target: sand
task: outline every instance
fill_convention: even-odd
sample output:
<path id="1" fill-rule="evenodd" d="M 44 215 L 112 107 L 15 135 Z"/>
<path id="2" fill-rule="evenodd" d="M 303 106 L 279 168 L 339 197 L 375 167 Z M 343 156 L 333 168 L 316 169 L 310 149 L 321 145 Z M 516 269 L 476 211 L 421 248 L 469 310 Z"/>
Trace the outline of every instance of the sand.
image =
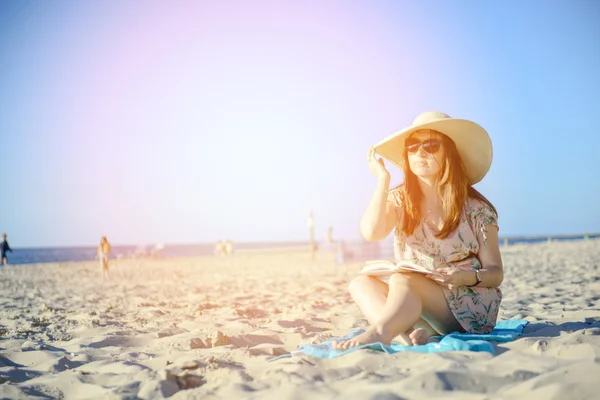
<path id="1" fill-rule="evenodd" d="M 315 264 L 306 253 L 252 253 L 219 258 L 112 261 L 111 281 L 103 283 L 98 265 L 91 262 L 0 267 L 0 398 L 119 399 L 123 398 L 222 399 L 242 398 L 305 399 L 351 398 L 356 399 L 469 399 L 506 398 L 575 399 L 598 398 L 600 370 L 600 240 L 510 246 L 502 249 L 505 267 L 504 296 L 500 319 L 524 318 L 530 321 L 522 336 L 513 342 L 496 345 L 498 354 L 462 352 L 427 354 L 405 352 L 391 355 L 364 349 L 335 359 L 324 360 L 303 356 L 269 362 L 268 358 L 289 352 L 302 343 L 316 343 L 367 325 L 348 294 L 347 285 L 361 264 L 336 265 L 332 254 L 320 254 Z"/>

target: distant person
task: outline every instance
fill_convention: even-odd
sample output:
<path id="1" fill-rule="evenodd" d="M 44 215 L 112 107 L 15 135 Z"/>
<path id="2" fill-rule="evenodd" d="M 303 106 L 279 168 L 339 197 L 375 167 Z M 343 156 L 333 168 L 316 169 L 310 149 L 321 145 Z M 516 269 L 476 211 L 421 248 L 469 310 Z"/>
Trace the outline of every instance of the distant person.
<path id="1" fill-rule="evenodd" d="M 99 260 L 104 280 L 109 278 L 109 255 L 111 251 L 111 246 L 106 237 L 103 236 L 98 247 L 97 253 L 97 257 Z"/>
<path id="2" fill-rule="evenodd" d="M 427 112 L 419 115 L 410 126 L 385 139 L 369 150 L 367 160 L 370 169 L 377 179 L 376 188 L 361 221 L 361 233 L 368 241 L 382 241 L 393 231 L 396 261 L 407 260 L 433 268 L 442 275 L 428 275 L 406 272 L 392 274 L 387 282 L 368 275 L 358 275 L 349 285 L 350 294 L 370 323 L 370 327 L 363 333 L 347 341 L 333 343 L 335 348 L 345 349 L 363 344 L 378 342 L 388 344 L 398 336 L 407 344 L 419 345 L 427 343 L 430 336 L 452 332 L 489 333 L 495 327 L 502 296 L 499 286 L 503 280 L 503 269 L 498 238 L 498 215 L 493 205 L 472 186 L 487 174 L 492 162 L 492 143 L 487 133 L 479 124 L 463 119 L 455 119 L 438 112 Z M 403 170 L 404 182 L 396 188 L 389 189 L 390 175 L 381 158 L 376 160 L 375 151 Z"/>
<path id="3" fill-rule="evenodd" d="M 226 255 L 233 255 L 234 251 L 234 245 L 232 241 L 228 240 L 227 240 L 224 245 L 224 251 Z"/>
<path id="4" fill-rule="evenodd" d="M 9 251 L 12 252 L 12 250 L 9 245 L 7 241 L 7 234 L 4 233 L 2 236 L 2 242 L 0 242 L 0 261 L 1 261 L 3 265 L 8 265 L 8 261 L 7 254 L 5 254 Z"/>
<path id="5" fill-rule="evenodd" d="M 165 248 L 165 245 L 161 243 L 157 243 L 150 251 L 150 256 L 153 258 L 161 258 L 162 256 L 162 254 Z"/>
<path id="6" fill-rule="evenodd" d="M 333 227 L 331 226 L 327 229 L 325 242 L 323 246 L 323 250 L 325 251 L 338 253 L 340 250 L 340 243 L 339 243 L 334 239 L 333 234 Z"/>
<path id="7" fill-rule="evenodd" d="M 327 231 L 326 238 L 327 243 L 334 243 L 333 234 L 333 227 L 329 227 Z"/>
<path id="8" fill-rule="evenodd" d="M 213 253 L 218 256 L 220 256 L 224 255 L 225 252 L 224 247 L 224 243 L 220 240 L 218 240 L 215 246 Z"/>

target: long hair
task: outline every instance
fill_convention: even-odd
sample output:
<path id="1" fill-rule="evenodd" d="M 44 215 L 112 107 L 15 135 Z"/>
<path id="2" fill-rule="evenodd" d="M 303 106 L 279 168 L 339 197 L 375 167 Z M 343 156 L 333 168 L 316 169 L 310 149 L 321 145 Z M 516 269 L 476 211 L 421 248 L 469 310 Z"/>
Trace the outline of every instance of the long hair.
<path id="1" fill-rule="evenodd" d="M 447 136 L 437 131 L 431 131 L 440 135 L 445 154 L 437 179 L 437 191 L 441 201 L 444 215 L 442 228 L 434 235 L 438 238 L 445 239 L 459 226 L 461 212 L 468 197 L 480 200 L 486 203 L 497 213 L 495 208 L 490 201 L 474 188 L 469 183 L 465 168 L 454 142 Z M 405 182 L 398 187 L 404 213 L 400 229 L 408 236 L 412 235 L 422 218 L 420 207 L 423 196 L 418 182 L 418 178 L 410 169 L 406 147 L 403 152 L 403 160 L 402 167 L 405 177 Z"/>
<path id="2" fill-rule="evenodd" d="M 104 235 L 101 239 L 100 246 L 99 244 L 99 249 L 104 252 L 110 252 L 112 249 L 112 247 L 105 236 Z"/>

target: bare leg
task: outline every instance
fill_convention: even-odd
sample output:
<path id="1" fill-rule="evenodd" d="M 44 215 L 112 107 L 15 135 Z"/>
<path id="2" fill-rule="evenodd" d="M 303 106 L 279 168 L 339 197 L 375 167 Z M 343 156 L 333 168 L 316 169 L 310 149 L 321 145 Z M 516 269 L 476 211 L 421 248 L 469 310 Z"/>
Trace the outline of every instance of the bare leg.
<path id="1" fill-rule="evenodd" d="M 99 261 L 99 264 L 102 272 L 102 276 L 103 280 L 106 280 L 107 276 L 105 264 L 105 261 L 102 257 Z"/>
<path id="2" fill-rule="evenodd" d="M 371 325 L 375 325 L 380 320 L 388 294 L 389 286 L 378 278 L 362 275 L 354 279 L 349 286 L 350 293 L 357 304 Z M 426 320 L 420 318 L 411 329 L 396 336 L 394 340 L 406 345 L 417 345 L 426 344 L 431 336 L 440 334 L 432 328 Z"/>
<path id="3" fill-rule="evenodd" d="M 452 313 L 440 286 L 436 283 L 421 275 L 414 273 L 397 273 L 390 277 L 388 293 L 383 308 L 381 308 L 381 300 L 385 292 L 381 290 L 377 291 L 374 284 L 370 287 L 371 291 L 361 294 L 356 290 L 355 299 L 372 324 L 364 333 L 348 341 L 334 344 L 334 348 L 346 349 L 357 345 L 375 342 L 390 343 L 393 338 L 400 334 L 407 334 L 413 326 L 424 326 L 420 321 L 421 317 L 429 323 L 429 327 L 436 332 L 445 333 L 462 329 Z M 353 286 L 362 286 L 359 280 L 366 280 L 362 277 L 358 277 L 356 283 L 351 283 L 351 293 Z"/>
<path id="4" fill-rule="evenodd" d="M 103 272 L 105 276 L 106 279 L 109 280 L 109 270 L 108 261 L 105 257 L 105 259 L 103 259 Z"/>

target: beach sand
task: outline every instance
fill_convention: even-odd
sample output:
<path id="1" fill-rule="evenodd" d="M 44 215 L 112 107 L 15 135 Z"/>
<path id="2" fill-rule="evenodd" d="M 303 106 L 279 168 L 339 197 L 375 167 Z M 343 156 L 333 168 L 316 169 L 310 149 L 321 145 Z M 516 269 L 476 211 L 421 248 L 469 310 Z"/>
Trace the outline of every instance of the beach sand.
<path id="1" fill-rule="evenodd" d="M 472 399 L 497 398 L 574 399 L 599 398 L 600 384 L 600 240 L 510 246 L 502 249 L 505 268 L 504 293 L 500 319 L 525 318 L 530 322 L 523 336 L 512 342 L 496 345 L 498 354 L 459 352 L 424 354 L 407 352 L 391 355 L 363 349 L 338 358 L 323 360 L 304 356 L 268 361 L 270 357 L 286 353 L 305 343 L 317 343 L 333 336 L 341 336 L 367 324 L 347 292 L 348 283 L 360 268 L 360 264 L 335 265 L 333 254 L 320 254 L 314 264 L 307 253 L 251 253 L 219 258 L 147 260 L 112 260 L 111 281 L 102 283 L 100 268 L 93 262 L 0 267 L 0 398 L 105 398 L 235 399 L 239 398 L 308 399 L 350 398 L 355 399 Z"/>

